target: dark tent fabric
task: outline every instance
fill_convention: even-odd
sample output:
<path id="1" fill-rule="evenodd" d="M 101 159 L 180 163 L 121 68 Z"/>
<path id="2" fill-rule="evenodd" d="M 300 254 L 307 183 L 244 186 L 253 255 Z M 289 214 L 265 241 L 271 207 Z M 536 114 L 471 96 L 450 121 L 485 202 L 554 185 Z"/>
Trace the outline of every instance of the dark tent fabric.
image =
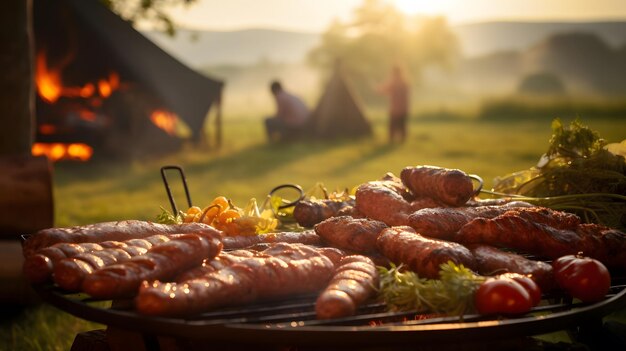
<path id="1" fill-rule="evenodd" d="M 78 50 L 98 52 L 91 57 L 92 65 L 105 65 L 114 60 L 127 75 L 140 82 L 163 102 L 166 108 L 176 113 L 190 128 L 194 141 L 199 139 L 208 113 L 212 105 L 220 103 L 223 82 L 203 75 L 189 68 L 168 54 L 136 30 L 128 23 L 105 7 L 97 0 L 35 0 L 33 10 L 36 35 L 50 36 L 50 32 L 58 31 L 60 27 L 67 26 L 67 21 L 72 21 L 81 33 L 72 33 L 71 44 L 78 46 Z M 41 38 L 36 38 L 37 44 Z M 103 49 L 107 54 L 103 54 Z"/>
<path id="2" fill-rule="evenodd" d="M 322 138 L 331 138 L 347 136 L 349 137 L 366 136 L 371 134 L 371 127 L 368 121 L 365 117 L 359 104 L 347 83 L 341 68 L 338 64 L 330 80 L 327 84 L 325 90 L 316 107 L 312 112 L 310 120 L 312 133 L 317 137 Z"/>

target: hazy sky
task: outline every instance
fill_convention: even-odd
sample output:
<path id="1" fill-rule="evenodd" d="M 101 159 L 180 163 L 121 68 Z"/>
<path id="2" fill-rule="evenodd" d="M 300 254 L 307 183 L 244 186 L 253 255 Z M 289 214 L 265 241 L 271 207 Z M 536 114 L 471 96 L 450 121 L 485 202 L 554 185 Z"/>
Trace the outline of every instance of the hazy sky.
<path id="1" fill-rule="evenodd" d="M 259 27 L 311 31 L 323 31 L 334 18 L 344 19 L 349 18 L 353 8 L 361 4 L 363 0 L 199 0 L 194 4 L 186 9 L 182 7 L 170 10 L 171 15 L 180 25 L 192 28 L 226 30 Z M 452 24 L 491 20 L 571 20 L 626 19 L 626 0 L 387 0 L 408 14 L 445 15 Z"/>

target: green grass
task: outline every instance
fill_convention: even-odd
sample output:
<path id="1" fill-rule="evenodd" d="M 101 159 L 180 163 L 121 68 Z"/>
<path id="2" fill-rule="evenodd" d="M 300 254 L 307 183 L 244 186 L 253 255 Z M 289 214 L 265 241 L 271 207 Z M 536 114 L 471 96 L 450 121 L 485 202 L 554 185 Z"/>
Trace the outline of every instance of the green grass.
<path id="1" fill-rule="evenodd" d="M 411 120 L 408 140 L 402 145 L 388 145 L 386 138 L 385 121 L 380 115 L 374 119 L 374 135 L 370 138 L 350 140 L 297 142 L 283 145 L 270 145 L 266 143 L 262 128 L 262 121 L 248 118 L 225 118 L 223 147 L 219 150 L 186 148 L 179 153 L 158 159 L 122 163 L 102 162 L 95 164 L 56 164 L 54 172 L 55 226 L 77 225 L 109 220 L 132 219 L 153 220 L 162 207 L 169 209 L 169 204 L 159 173 L 160 166 L 174 164 L 184 167 L 194 204 L 202 206 L 218 195 L 230 197 L 236 205 L 243 206 L 251 198 L 263 199 L 274 186 L 285 183 L 296 183 L 308 190 L 320 181 L 330 190 L 349 188 L 381 176 L 387 172 L 399 173 L 406 165 L 428 164 L 461 169 L 482 176 L 488 189 L 494 178 L 533 166 L 547 147 L 551 133 L 549 120 L 514 120 L 493 122 L 466 120 L 451 121 Z M 8 321 L 0 333 L 0 349 L 14 350 L 23 349 L 47 350 L 68 349 L 76 333 L 96 328 L 93 324 L 81 321 L 43 305 L 25 310 L 19 316 Z M 626 118 L 582 120 L 583 123 L 598 131 L 609 142 L 617 142 L 626 138 Z M 172 186 L 175 191 L 178 204 L 185 207 L 181 184 L 172 176 Z"/>

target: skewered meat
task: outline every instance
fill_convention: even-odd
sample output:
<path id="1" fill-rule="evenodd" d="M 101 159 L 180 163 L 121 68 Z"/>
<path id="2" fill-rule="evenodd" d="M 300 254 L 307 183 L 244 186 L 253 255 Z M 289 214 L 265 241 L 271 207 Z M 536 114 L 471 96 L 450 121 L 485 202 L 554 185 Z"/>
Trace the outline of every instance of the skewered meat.
<path id="1" fill-rule="evenodd" d="M 463 171 L 456 169 L 449 169 L 431 166 L 418 166 L 414 167 L 405 167 L 401 172 L 400 177 L 405 186 L 417 197 L 429 197 L 442 202 L 450 206 L 460 206 L 466 203 L 474 194 L 473 184 L 471 178 Z"/>
<path id="2" fill-rule="evenodd" d="M 321 245 L 321 238 L 312 230 L 307 230 L 300 232 L 279 232 L 247 236 L 228 236 L 223 238 L 222 241 L 225 249 L 229 250 L 240 249 L 263 243 L 275 243 L 279 242 L 294 243 L 299 243 L 311 245 Z"/>
<path id="3" fill-rule="evenodd" d="M 123 262 L 101 268 L 86 276 L 82 284 L 82 290 L 95 298 L 107 299 L 125 297 L 134 295 L 142 281 L 146 280 L 165 279 L 173 278 L 181 272 L 201 264 L 204 259 L 216 257 L 222 249 L 221 236 L 216 230 L 214 235 L 183 234 L 173 237 L 170 241 L 153 246 L 146 254 L 134 257 Z"/>
<path id="4" fill-rule="evenodd" d="M 474 270 L 477 266 L 474 258 L 470 251 L 463 245 L 453 242 L 429 238 L 421 235 L 409 226 L 401 226 L 384 229 L 377 239 L 377 244 L 379 251 L 397 264 L 405 264 L 421 277 L 428 278 L 438 278 L 441 264 L 451 261 L 457 264 L 461 264 L 470 269 Z"/>
<path id="5" fill-rule="evenodd" d="M 315 226 L 315 232 L 327 243 L 335 247 L 349 250 L 360 253 L 370 253 L 376 251 L 376 240 L 381 231 L 388 227 L 384 222 L 368 219 L 357 219 L 347 216 L 340 217 L 332 217 L 320 223 Z"/>
<path id="6" fill-rule="evenodd" d="M 346 207 L 354 205 L 354 200 L 338 200 L 323 199 L 319 200 L 304 200 L 297 203 L 293 211 L 293 215 L 298 224 L 304 227 L 312 227 L 316 224 L 326 219 L 337 215 L 340 210 Z"/>
<path id="7" fill-rule="evenodd" d="M 492 218 L 502 214 L 520 204 L 517 202 L 511 202 L 501 206 L 458 207 L 428 208 L 422 209 L 415 212 L 408 216 L 408 224 L 419 233 L 426 236 L 446 240 L 452 240 L 455 234 L 466 224 L 476 218 Z"/>
<path id="8" fill-rule="evenodd" d="M 327 319 L 345 317 L 354 315 L 359 305 L 368 300 L 375 292 L 378 286 L 379 275 L 376 267 L 372 260 L 364 256 L 358 255 L 352 255 L 342 258 L 329 284 L 316 300 L 315 310 L 318 319 Z"/>
<path id="9" fill-rule="evenodd" d="M 550 291 L 553 287 L 554 281 L 552 266 L 550 264 L 540 261 L 532 260 L 516 253 L 503 251 L 492 246 L 479 244 L 468 246 L 476 260 L 478 273 L 483 275 L 492 276 L 507 273 L 517 273 L 530 276 L 544 292 Z"/>
<path id="10" fill-rule="evenodd" d="M 137 220 L 124 220 L 126 221 L 96 223 L 94 224 L 64 228 L 54 228 L 44 229 L 34 234 L 25 241 L 23 245 L 23 251 L 25 258 L 35 253 L 40 249 L 58 243 L 97 243 L 105 241 L 122 241 L 137 238 L 143 238 L 158 234 L 213 233 L 217 230 L 207 224 L 199 223 L 190 223 L 169 225 Z"/>
<path id="11" fill-rule="evenodd" d="M 193 314 L 228 305 L 239 305 L 255 301 L 323 290 L 336 268 L 331 260 L 313 247 L 306 245 L 279 243 L 276 247 L 266 250 L 258 256 L 251 257 L 199 278 L 179 283 L 144 282 L 135 301 L 138 312 L 147 315 L 172 316 Z"/>
<path id="12" fill-rule="evenodd" d="M 356 209 L 368 218 L 384 222 L 389 226 L 406 225 L 409 213 L 411 213 L 411 204 L 398 192 L 397 185 L 394 181 L 382 181 L 374 181 L 362 184 L 357 189 L 355 194 L 356 200 Z"/>

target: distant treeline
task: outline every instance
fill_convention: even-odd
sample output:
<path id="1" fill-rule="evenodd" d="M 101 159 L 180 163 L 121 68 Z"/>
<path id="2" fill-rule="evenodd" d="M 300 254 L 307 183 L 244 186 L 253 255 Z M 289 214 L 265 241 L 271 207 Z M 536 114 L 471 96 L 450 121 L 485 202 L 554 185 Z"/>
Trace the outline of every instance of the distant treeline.
<path id="1" fill-rule="evenodd" d="M 593 100 L 555 99 L 549 99 L 542 101 L 510 98 L 512 99 L 507 99 L 490 101 L 484 102 L 479 112 L 477 118 L 485 120 L 535 119 L 572 118 L 582 117 L 589 118 L 599 117 L 606 118 L 626 119 L 626 99 L 613 99 L 606 101 Z"/>

